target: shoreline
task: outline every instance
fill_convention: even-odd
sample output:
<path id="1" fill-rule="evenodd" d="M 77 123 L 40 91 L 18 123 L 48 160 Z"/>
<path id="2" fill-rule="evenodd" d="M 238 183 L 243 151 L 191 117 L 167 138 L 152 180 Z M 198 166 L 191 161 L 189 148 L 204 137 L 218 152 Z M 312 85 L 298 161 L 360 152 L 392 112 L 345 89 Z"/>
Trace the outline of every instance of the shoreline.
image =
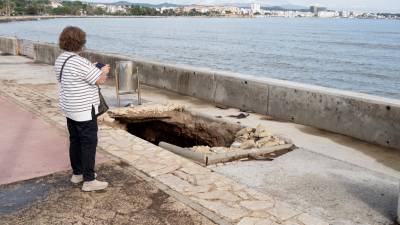
<path id="1" fill-rule="evenodd" d="M 80 16 L 68 15 L 64 16 L 60 15 L 57 15 L 53 16 L 6 16 L 0 17 L 0 23 L 14 22 L 23 21 L 30 21 L 46 19 L 58 19 L 77 18 L 162 18 L 171 17 L 169 16 L 117 16 L 109 15 L 89 16 Z"/>
<path id="2" fill-rule="evenodd" d="M 284 17 L 262 16 L 243 16 L 239 15 L 223 16 L 186 16 L 182 15 L 176 16 L 157 16 L 123 15 L 95 15 L 91 16 L 85 15 L 78 16 L 74 15 L 56 15 L 52 16 L 0 16 L 0 23 L 16 22 L 23 21 L 31 21 L 49 19 L 57 19 L 80 18 L 136 18 L 178 18 L 176 17 L 185 18 L 224 18 L 239 19 L 241 18 L 246 19 L 250 19 L 265 18 L 263 19 L 272 18 L 276 18 L 299 19 L 342 19 L 355 20 L 353 19 L 362 20 L 391 20 L 396 21 L 400 20 L 400 19 L 396 19 L 362 18 L 348 18 L 334 17 L 330 18 L 314 17 Z"/>

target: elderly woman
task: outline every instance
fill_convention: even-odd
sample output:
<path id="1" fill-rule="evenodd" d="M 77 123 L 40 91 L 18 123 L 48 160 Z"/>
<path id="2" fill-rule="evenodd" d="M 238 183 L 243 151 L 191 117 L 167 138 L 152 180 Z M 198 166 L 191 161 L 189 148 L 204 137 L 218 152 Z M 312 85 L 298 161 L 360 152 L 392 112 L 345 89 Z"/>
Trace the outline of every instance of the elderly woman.
<path id="1" fill-rule="evenodd" d="M 109 65 L 104 66 L 101 70 L 89 61 L 79 55 L 83 48 L 86 42 L 86 33 L 79 28 L 70 26 L 65 28 L 60 35 L 59 40 L 59 46 L 64 52 L 55 60 L 55 70 L 60 86 L 59 96 L 61 109 L 67 119 L 67 123 L 69 134 L 70 145 L 69 149 L 70 161 L 73 172 L 71 182 L 75 184 L 83 182 L 82 191 L 92 191 L 105 189 L 109 183 L 96 180 L 96 175 L 94 170 L 96 150 L 98 138 L 97 135 L 98 130 L 96 113 L 98 113 L 99 99 L 98 85 L 103 84 L 110 69 Z"/>

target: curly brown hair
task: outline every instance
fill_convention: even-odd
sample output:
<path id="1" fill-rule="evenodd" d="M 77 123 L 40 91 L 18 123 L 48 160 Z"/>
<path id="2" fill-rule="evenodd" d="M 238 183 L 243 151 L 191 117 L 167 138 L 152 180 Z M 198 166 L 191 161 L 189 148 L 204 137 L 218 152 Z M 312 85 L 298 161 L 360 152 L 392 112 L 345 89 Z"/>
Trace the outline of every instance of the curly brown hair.
<path id="1" fill-rule="evenodd" d="M 81 51 L 84 46 L 86 42 L 86 34 L 83 30 L 78 27 L 70 26 L 64 28 L 59 37 L 59 47 L 63 50 L 67 51 L 76 52 Z"/>

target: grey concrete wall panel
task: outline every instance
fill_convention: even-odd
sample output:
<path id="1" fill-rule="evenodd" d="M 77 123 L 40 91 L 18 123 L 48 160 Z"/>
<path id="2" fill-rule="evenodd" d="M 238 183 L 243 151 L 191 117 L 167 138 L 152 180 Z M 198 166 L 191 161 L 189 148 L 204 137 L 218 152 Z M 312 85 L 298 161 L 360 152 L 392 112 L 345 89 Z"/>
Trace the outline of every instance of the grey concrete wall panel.
<path id="1" fill-rule="evenodd" d="M 45 63 L 47 64 L 54 65 L 56 59 L 62 52 L 58 47 L 57 45 L 52 44 L 34 43 L 34 48 L 35 54 L 34 60 L 37 62 Z"/>
<path id="2" fill-rule="evenodd" d="M 141 81 L 146 84 L 151 86 L 169 90 L 180 93 L 179 92 L 178 86 L 178 82 L 179 78 L 177 74 L 177 70 L 175 68 L 166 66 L 161 66 L 157 64 L 144 62 L 140 61 L 136 61 L 137 66 L 139 66 L 141 75 Z"/>
<path id="3" fill-rule="evenodd" d="M 18 55 L 18 39 L 9 37 L 0 37 L 0 50 L 3 54 Z"/>
<path id="4" fill-rule="evenodd" d="M 214 101 L 217 103 L 224 105 L 238 108 L 242 110 L 251 111 L 263 114 L 267 114 L 268 104 L 268 92 L 269 88 L 268 84 L 252 80 L 252 79 L 239 78 L 235 76 L 227 76 L 215 74 L 216 86 Z"/>
<path id="5" fill-rule="evenodd" d="M 268 114 L 273 117 L 298 123 L 308 125 L 322 129 L 354 137 L 363 140 L 381 145 L 400 149 L 400 104 L 389 101 L 383 101 L 370 96 L 367 98 L 361 97 L 366 95 L 353 93 L 345 94 L 341 91 L 329 89 L 321 90 L 317 89 L 303 88 L 300 83 L 297 87 L 280 85 L 270 85 Z"/>
<path id="6" fill-rule="evenodd" d="M 215 75 L 213 72 L 193 71 L 186 71 L 187 75 L 188 77 L 189 75 L 188 85 L 180 88 L 185 91 L 186 94 L 191 96 L 211 102 L 213 102 L 216 100 L 214 99 L 217 86 L 216 83 Z"/>
<path id="7" fill-rule="evenodd" d="M 18 42 L 18 54 L 21 55 L 28 57 L 33 59 L 35 56 L 34 46 L 34 42 L 29 40 L 23 39 L 19 39 Z"/>
<path id="8" fill-rule="evenodd" d="M 212 102 L 214 97 L 215 89 L 215 84 L 214 73 L 206 71 L 200 70 L 190 67 L 182 66 L 182 67 L 173 65 L 163 64 L 155 62 L 148 62 L 140 60 L 135 60 L 140 69 L 140 72 L 142 76 L 142 82 L 148 85 L 176 92 L 178 93 L 195 97 Z"/>

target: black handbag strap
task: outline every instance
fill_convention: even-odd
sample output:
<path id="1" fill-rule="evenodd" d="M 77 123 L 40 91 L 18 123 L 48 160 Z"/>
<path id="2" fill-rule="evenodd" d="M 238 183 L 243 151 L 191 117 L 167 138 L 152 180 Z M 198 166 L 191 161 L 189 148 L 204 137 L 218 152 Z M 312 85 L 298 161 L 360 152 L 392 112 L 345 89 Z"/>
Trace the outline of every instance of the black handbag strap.
<path id="1" fill-rule="evenodd" d="M 72 55 L 68 57 L 64 62 L 61 69 L 60 74 L 60 84 L 62 80 L 62 73 L 65 65 L 68 60 L 76 56 L 77 55 Z"/>

